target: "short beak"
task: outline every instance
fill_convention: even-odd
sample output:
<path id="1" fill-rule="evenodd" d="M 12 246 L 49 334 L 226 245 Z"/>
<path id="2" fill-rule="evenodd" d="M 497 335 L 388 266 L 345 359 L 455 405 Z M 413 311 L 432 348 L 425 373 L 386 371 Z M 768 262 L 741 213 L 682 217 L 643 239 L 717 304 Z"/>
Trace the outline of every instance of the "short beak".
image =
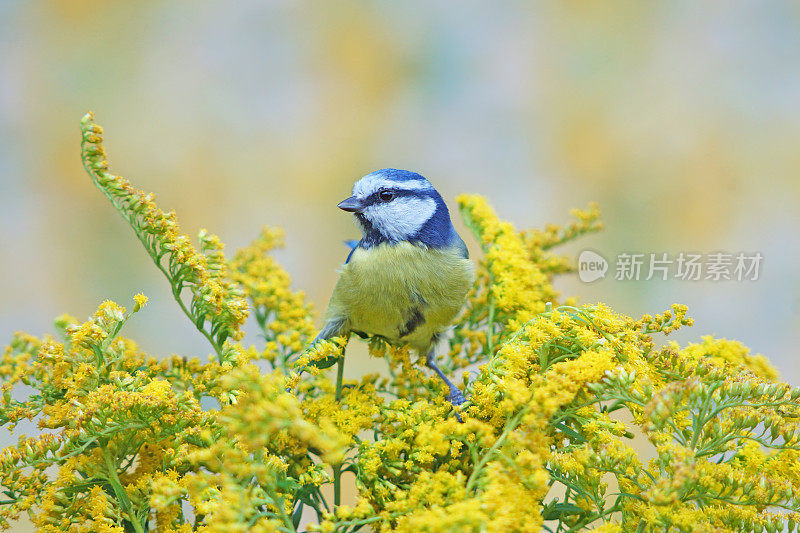
<path id="1" fill-rule="evenodd" d="M 355 196 L 351 196 L 338 204 L 338 207 L 343 210 L 349 212 L 360 212 L 363 208 L 362 204 Z"/>

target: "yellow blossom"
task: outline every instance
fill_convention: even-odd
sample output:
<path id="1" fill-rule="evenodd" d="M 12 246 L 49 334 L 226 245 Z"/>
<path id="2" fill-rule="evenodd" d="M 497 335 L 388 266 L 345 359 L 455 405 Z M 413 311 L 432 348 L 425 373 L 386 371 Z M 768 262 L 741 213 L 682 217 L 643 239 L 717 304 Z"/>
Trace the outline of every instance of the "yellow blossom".
<path id="1" fill-rule="evenodd" d="M 148 301 L 148 297 L 141 293 L 137 293 L 134 297 L 135 304 L 134 308 L 134 312 L 137 311 L 146 305 Z"/>
<path id="2" fill-rule="evenodd" d="M 212 359 L 175 355 L 159 359 L 146 354 L 122 332 L 132 313 L 107 300 L 84 322 L 64 314 L 56 319 L 54 336 L 16 333 L 0 358 L 0 424 L 9 431 L 26 422 L 43 431 L 0 450 L 0 527 L 10 529 L 26 513 L 40 532 L 163 532 L 437 531 L 690 531 L 694 532 L 797 531 L 800 515 L 800 390 L 780 382 L 770 363 L 735 341 L 706 337 L 683 348 L 660 337 L 692 323 L 685 305 L 633 319 L 604 305 L 557 299 L 554 277 L 572 271 L 572 259 L 554 252 L 560 244 L 600 228 L 598 207 L 575 212 L 572 224 L 520 231 L 498 217 L 483 197 L 460 196 L 461 213 L 483 249 L 475 282 L 440 363 L 444 372 L 459 377 L 468 401 L 454 410 L 439 379 L 432 379 L 406 347 L 370 338 L 369 353 L 385 362 L 385 371 L 352 379 L 332 378 L 323 368 L 342 359 L 345 338 L 309 344 L 314 334 L 310 304 L 270 254 L 283 240 L 282 230 L 266 227 L 256 241 L 226 261 L 221 240 L 202 229 L 196 250 L 178 229 L 175 214 L 160 211 L 153 197 L 108 171 L 100 128 L 88 115 L 82 124 L 84 162 L 95 183 L 125 218 L 167 278 L 179 306 L 214 349 Z M 239 344 L 249 299 L 261 337 L 247 348 Z M 135 295 L 133 312 L 141 310 L 148 298 Z"/>

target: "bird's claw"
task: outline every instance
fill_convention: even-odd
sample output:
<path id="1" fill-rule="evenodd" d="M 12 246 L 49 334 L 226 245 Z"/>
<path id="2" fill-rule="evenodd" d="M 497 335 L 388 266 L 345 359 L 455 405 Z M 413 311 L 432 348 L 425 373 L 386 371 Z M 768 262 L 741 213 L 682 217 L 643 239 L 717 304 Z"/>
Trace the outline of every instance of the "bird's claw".
<path id="1" fill-rule="evenodd" d="M 453 406 L 457 406 L 462 404 L 466 402 L 466 398 L 460 390 L 456 388 L 452 388 L 448 396 L 448 400 Z"/>
<path id="2" fill-rule="evenodd" d="M 448 401 L 452 404 L 454 408 L 466 402 L 466 399 L 462 392 L 457 388 L 453 387 L 448 395 Z M 459 412 L 455 409 L 455 414 L 458 422 L 463 423 L 463 420 Z"/>

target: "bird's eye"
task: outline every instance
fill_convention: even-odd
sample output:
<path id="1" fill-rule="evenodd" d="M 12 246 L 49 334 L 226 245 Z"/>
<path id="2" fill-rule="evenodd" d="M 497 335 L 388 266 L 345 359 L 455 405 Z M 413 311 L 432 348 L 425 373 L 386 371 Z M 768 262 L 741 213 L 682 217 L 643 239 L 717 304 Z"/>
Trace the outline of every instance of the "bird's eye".
<path id="1" fill-rule="evenodd" d="M 383 190 L 378 193 L 379 199 L 383 202 L 387 202 L 391 201 L 394 197 L 395 196 L 393 192 L 388 190 Z"/>

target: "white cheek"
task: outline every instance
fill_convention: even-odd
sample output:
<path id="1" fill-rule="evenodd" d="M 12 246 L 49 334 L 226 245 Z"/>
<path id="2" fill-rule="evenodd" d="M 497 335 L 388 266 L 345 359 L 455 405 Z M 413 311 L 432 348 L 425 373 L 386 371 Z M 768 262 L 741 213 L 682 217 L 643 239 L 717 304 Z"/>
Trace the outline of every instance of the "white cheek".
<path id="1" fill-rule="evenodd" d="M 386 204 L 375 204 L 366 209 L 364 213 L 378 231 L 385 236 L 393 240 L 401 241 L 406 240 L 417 233 L 436 211 L 436 202 L 431 198 L 400 197 Z"/>

